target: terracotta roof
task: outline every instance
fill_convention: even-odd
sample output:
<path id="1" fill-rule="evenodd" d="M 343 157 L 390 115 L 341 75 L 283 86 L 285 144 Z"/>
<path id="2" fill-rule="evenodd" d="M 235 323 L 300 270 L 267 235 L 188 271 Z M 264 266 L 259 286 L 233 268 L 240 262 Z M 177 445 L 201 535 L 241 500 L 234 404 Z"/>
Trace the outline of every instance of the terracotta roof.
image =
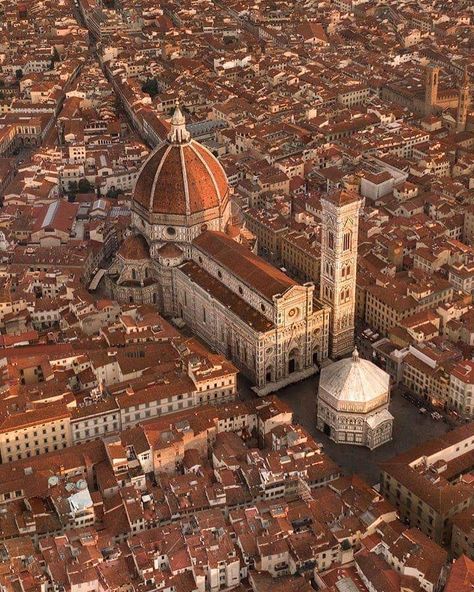
<path id="1" fill-rule="evenodd" d="M 127 237 L 121 246 L 118 252 L 124 259 L 135 260 L 146 259 L 150 257 L 149 248 L 148 244 L 146 240 L 142 235 L 136 235 Z"/>
<path id="2" fill-rule="evenodd" d="M 298 284 L 272 265 L 268 263 L 248 249 L 234 241 L 223 233 L 212 231 L 205 231 L 193 241 L 195 245 L 223 267 L 230 271 L 244 283 L 269 299 L 278 294 L 282 294 L 292 287 Z"/>
<path id="3" fill-rule="evenodd" d="M 342 189 L 343 190 L 336 190 L 322 197 L 328 201 L 329 201 L 338 206 L 343 206 L 361 200 L 361 197 L 357 194 L 353 192 Z"/>
<path id="4" fill-rule="evenodd" d="M 159 248 L 158 252 L 162 257 L 173 258 L 182 256 L 183 252 L 176 244 L 172 243 L 165 243 Z"/>
<path id="5" fill-rule="evenodd" d="M 191 279 L 193 283 L 197 284 L 215 299 L 221 303 L 248 325 L 257 331 L 264 332 L 271 330 L 275 325 L 257 310 L 251 306 L 244 300 L 235 294 L 219 280 L 208 273 L 193 261 L 187 261 L 178 268 Z"/>
<path id="6" fill-rule="evenodd" d="M 457 592 L 466 591 L 474 589 L 474 561 L 463 555 L 454 562 L 446 585 L 445 592 Z"/>
<path id="7" fill-rule="evenodd" d="M 144 208 L 152 213 L 182 215 L 188 215 L 217 207 L 224 207 L 227 201 L 229 192 L 227 179 L 223 169 L 215 157 L 205 148 L 193 140 L 178 144 L 167 142 L 159 146 L 151 155 L 143 166 L 136 183 L 134 193 L 134 200 Z"/>

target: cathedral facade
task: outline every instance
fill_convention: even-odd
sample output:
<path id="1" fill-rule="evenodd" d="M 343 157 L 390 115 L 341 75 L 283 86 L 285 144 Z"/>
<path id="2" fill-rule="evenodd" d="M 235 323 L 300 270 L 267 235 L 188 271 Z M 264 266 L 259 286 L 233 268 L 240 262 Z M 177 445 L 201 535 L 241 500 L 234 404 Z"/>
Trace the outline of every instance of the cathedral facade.
<path id="1" fill-rule="evenodd" d="M 256 392 L 263 395 L 313 374 L 328 355 L 329 343 L 344 343 L 335 353 L 346 351 L 352 343 L 354 292 L 350 278 L 355 276 L 356 262 L 352 260 L 357 248 L 357 227 L 353 217 L 357 215 L 358 197 L 341 191 L 343 197 L 335 198 L 335 215 L 325 222 L 334 225 L 333 234 L 339 237 L 340 215 L 346 219 L 349 209 L 352 217 L 351 270 L 344 278 L 344 290 L 348 285 L 352 306 L 351 314 L 348 300 L 344 302 L 344 338 L 335 337 L 334 330 L 340 332 L 341 322 L 331 323 L 331 317 L 337 306 L 336 299 L 319 299 L 313 283 L 299 284 L 255 254 L 246 242 L 245 233 L 232 222 L 230 190 L 225 173 L 218 161 L 207 149 L 191 138 L 180 110 L 176 108 L 167 140 L 154 151 L 143 165 L 134 190 L 131 233 L 121 246 L 106 276 L 106 285 L 111 296 L 122 302 L 154 304 L 166 316 L 185 323 L 194 333 L 231 360 L 255 385 Z M 338 256 L 348 259 L 347 254 L 327 248 L 323 260 L 329 259 L 336 269 L 340 267 Z M 339 291 L 342 275 L 332 277 L 332 291 Z M 350 207 L 345 203 L 339 208 L 339 200 L 352 203 Z"/>

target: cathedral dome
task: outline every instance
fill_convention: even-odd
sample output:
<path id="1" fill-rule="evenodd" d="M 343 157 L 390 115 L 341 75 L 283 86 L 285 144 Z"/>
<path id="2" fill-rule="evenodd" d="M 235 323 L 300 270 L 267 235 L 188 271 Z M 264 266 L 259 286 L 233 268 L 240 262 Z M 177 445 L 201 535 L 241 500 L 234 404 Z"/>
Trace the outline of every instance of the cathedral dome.
<path id="1" fill-rule="evenodd" d="M 370 361 L 360 358 L 356 348 L 351 357 L 342 359 L 329 365 L 321 370 L 318 397 L 338 411 L 351 411 L 366 412 L 379 406 L 388 400 L 389 392 L 389 375 Z"/>
<path id="2" fill-rule="evenodd" d="M 171 130 L 166 141 L 154 150 L 142 167 L 136 183 L 133 197 L 135 204 L 151 214 L 162 215 L 189 216 L 213 209 L 222 212 L 228 202 L 229 188 L 226 174 L 217 159 L 203 146 L 191 138 L 180 110 L 176 108 L 171 123 Z"/>

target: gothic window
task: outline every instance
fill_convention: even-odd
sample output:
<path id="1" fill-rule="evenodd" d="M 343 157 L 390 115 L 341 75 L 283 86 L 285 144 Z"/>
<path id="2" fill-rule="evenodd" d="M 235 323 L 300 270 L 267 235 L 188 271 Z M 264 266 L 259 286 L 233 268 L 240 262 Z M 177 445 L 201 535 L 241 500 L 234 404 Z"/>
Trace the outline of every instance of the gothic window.
<path id="1" fill-rule="evenodd" d="M 340 296 L 340 302 L 342 303 L 347 302 L 350 298 L 350 289 L 348 288 L 343 290 L 342 289 Z"/>
<path id="2" fill-rule="evenodd" d="M 328 234 L 328 247 L 332 250 L 334 250 L 334 236 L 333 232 L 329 231 Z"/>
<path id="3" fill-rule="evenodd" d="M 347 232 L 344 234 L 343 241 L 343 247 L 344 251 L 351 250 L 352 238 L 351 232 Z"/>
<path id="4" fill-rule="evenodd" d="M 132 269 L 132 279 L 135 280 L 136 280 L 136 270 L 134 269 Z"/>

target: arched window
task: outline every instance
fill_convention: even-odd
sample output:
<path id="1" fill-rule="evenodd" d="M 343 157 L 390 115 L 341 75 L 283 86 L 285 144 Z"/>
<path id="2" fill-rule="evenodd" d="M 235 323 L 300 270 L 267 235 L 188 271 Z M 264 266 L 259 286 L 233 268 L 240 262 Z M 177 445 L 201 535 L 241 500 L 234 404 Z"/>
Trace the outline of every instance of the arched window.
<path id="1" fill-rule="evenodd" d="M 134 269 L 132 269 L 132 279 L 135 280 L 136 280 L 136 270 Z"/>

